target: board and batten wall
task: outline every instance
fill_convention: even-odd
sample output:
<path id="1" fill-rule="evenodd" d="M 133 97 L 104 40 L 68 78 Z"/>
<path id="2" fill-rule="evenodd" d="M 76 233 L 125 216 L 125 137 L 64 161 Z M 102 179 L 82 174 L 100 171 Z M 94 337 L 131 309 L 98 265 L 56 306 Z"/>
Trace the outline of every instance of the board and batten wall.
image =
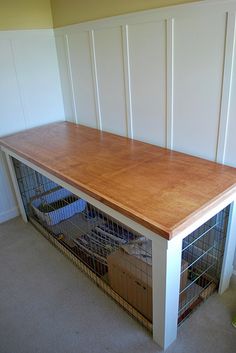
<path id="1" fill-rule="evenodd" d="M 55 30 L 65 109 L 67 119 L 89 126 L 173 149 L 236 167 L 236 61 L 235 48 L 236 34 L 235 23 L 236 1 L 207 1 L 141 12 L 63 27 Z"/>
<path id="2" fill-rule="evenodd" d="M 0 31 L 0 107 L 0 136 L 7 135 L 28 128 L 60 120 L 64 120 L 64 110 L 58 66 L 54 34 L 52 29 L 37 29 L 33 30 Z M 17 206 L 12 189 L 4 157 L 0 151 L 0 223 L 14 217 L 18 214 Z"/>

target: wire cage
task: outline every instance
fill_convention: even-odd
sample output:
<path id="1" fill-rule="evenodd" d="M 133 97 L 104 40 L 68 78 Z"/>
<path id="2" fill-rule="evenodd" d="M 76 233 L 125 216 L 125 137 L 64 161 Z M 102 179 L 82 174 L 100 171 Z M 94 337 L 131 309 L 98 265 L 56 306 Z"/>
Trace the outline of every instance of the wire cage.
<path id="1" fill-rule="evenodd" d="M 124 225 L 99 209 L 65 189 L 59 186 L 54 182 L 17 160 L 13 159 L 15 171 L 26 212 L 29 219 L 40 231 L 46 237 L 92 279 L 107 293 L 147 328 L 152 331 L 152 243 L 144 234 L 140 234 Z M 229 206 L 183 239 L 182 252 L 182 262 L 180 278 L 179 317 L 179 324 L 188 317 L 193 310 L 215 290 L 219 283 L 227 229 L 229 210 Z"/>
<path id="2" fill-rule="evenodd" d="M 182 258 L 186 261 L 187 265 L 186 268 L 182 269 L 181 276 L 183 276 L 187 271 L 187 281 L 185 286 L 180 291 L 180 296 L 182 299 L 179 306 L 179 323 L 186 319 L 196 307 L 196 306 L 209 297 L 212 292 L 217 289 L 220 279 L 221 270 L 225 245 L 227 231 L 229 212 L 229 206 L 228 206 L 201 226 L 196 230 L 185 238 L 183 239 L 182 248 Z"/>
<path id="3" fill-rule="evenodd" d="M 87 202 L 58 185 L 36 171 L 17 160 L 13 159 L 17 179 L 26 212 L 29 219 L 39 230 L 91 278 L 123 307 L 140 321 L 147 328 L 151 329 L 152 311 L 152 243 L 146 237 L 125 226 L 121 223 Z"/>

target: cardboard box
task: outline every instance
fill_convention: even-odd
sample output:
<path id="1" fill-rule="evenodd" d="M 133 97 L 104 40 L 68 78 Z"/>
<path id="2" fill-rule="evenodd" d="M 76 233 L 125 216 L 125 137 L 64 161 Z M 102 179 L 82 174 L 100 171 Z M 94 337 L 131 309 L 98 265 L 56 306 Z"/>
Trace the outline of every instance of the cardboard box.
<path id="1" fill-rule="evenodd" d="M 110 285 L 114 291 L 115 291 L 144 316 L 152 322 L 152 266 L 138 257 L 128 254 L 121 250 L 117 250 L 107 257 L 108 266 L 108 273 Z M 185 288 L 187 281 L 188 271 L 185 271 L 181 277 L 180 290 Z M 182 262 L 182 271 L 189 265 L 184 259 Z M 184 292 L 181 296 L 180 300 L 184 299 Z"/>

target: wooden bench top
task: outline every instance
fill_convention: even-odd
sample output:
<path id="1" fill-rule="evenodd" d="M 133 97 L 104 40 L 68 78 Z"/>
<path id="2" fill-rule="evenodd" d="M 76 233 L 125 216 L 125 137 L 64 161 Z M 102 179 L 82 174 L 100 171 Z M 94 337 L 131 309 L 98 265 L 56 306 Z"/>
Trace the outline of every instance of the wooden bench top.
<path id="1" fill-rule="evenodd" d="M 100 201 L 167 239 L 174 237 L 187 229 L 191 229 L 192 225 L 214 210 L 224 207 L 236 198 L 236 169 L 199 158 L 123 137 L 67 122 L 59 122 L 35 128 L 14 134 L 0 139 L 1 145 L 25 159 Z"/>

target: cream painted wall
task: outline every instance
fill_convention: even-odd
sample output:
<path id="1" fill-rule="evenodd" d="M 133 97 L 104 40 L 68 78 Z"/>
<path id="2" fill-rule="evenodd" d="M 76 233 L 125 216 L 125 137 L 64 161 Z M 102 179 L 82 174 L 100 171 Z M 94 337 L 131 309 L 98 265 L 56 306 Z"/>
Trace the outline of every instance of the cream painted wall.
<path id="1" fill-rule="evenodd" d="M 51 11 L 50 0 L 0 0 L 0 30 L 9 30 L 41 28 L 52 28 L 52 16 Z"/>
<path id="2" fill-rule="evenodd" d="M 119 15 L 132 12 L 150 9 L 167 6 L 193 2 L 198 0 L 115 0 L 85 0 L 51 0 L 52 10 L 53 23 L 54 27 L 59 27 L 87 21 L 111 16 Z"/>

